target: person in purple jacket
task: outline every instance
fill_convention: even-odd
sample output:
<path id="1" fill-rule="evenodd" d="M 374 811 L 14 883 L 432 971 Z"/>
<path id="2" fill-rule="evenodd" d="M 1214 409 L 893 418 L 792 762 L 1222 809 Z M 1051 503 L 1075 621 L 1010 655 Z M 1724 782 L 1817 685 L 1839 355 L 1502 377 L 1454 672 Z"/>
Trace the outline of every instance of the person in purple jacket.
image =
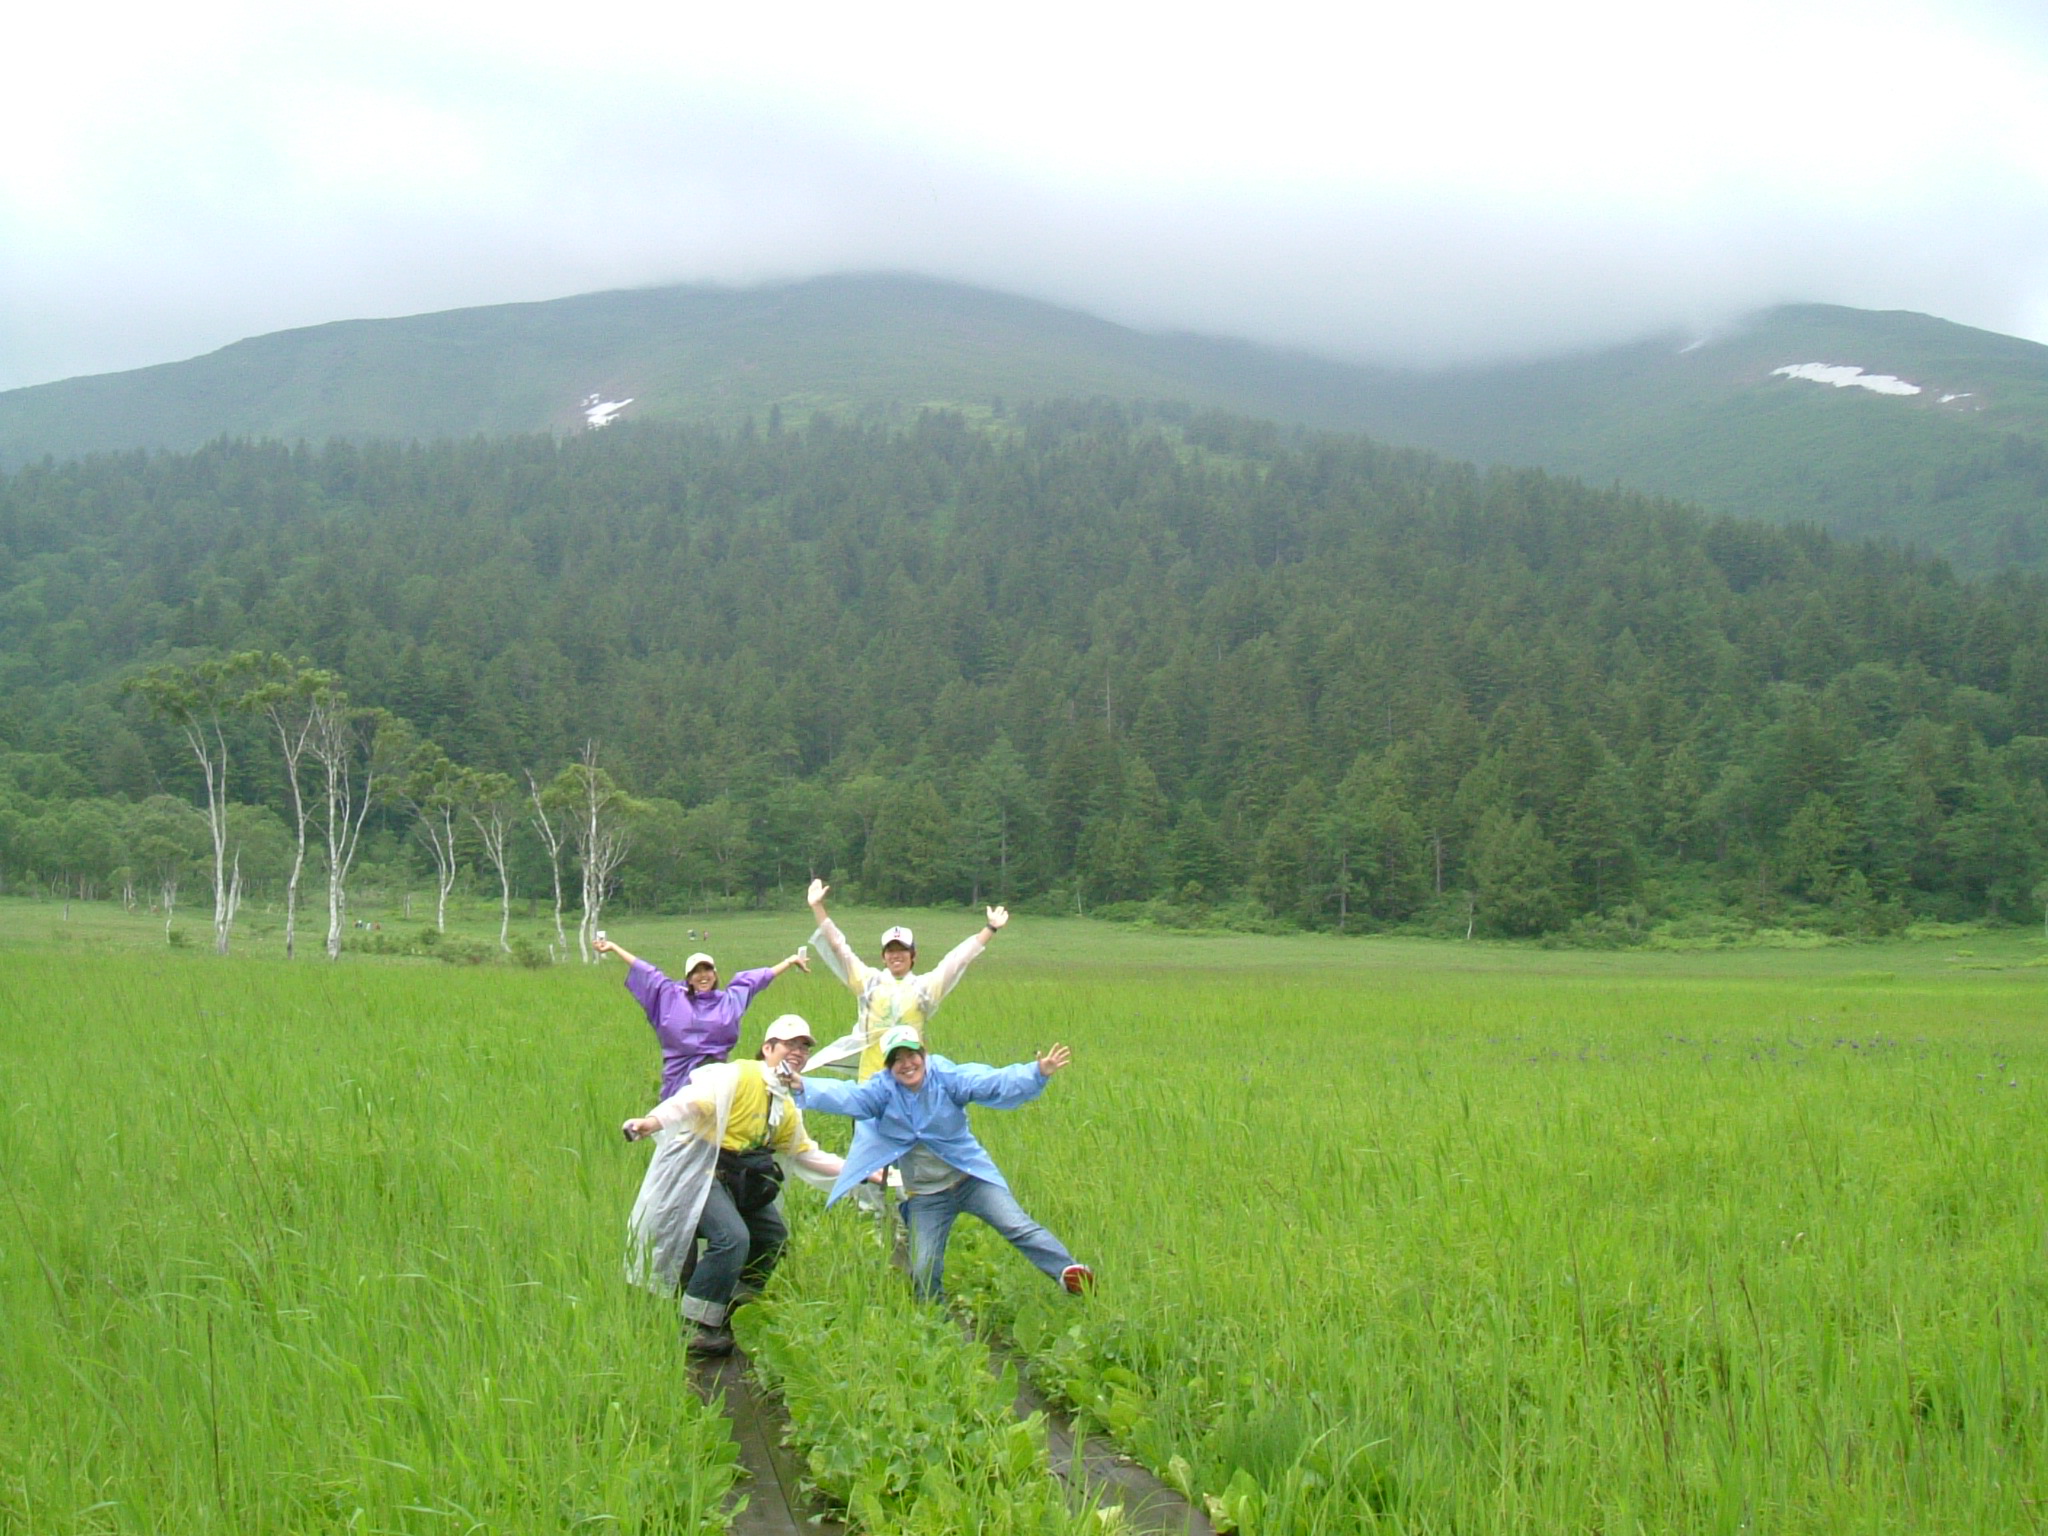
<path id="1" fill-rule="evenodd" d="M 615 954 L 629 965 L 624 984 L 644 1010 L 664 1054 L 660 1094 L 665 1099 L 674 1095 L 699 1065 L 726 1059 L 737 1042 L 741 1018 L 754 997 L 793 964 L 808 973 L 809 959 L 802 949 L 773 966 L 740 971 L 721 989 L 715 960 L 708 953 L 693 953 L 686 960 L 681 984 L 606 937 L 598 936 L 592 946 L 601 954 Z"/>

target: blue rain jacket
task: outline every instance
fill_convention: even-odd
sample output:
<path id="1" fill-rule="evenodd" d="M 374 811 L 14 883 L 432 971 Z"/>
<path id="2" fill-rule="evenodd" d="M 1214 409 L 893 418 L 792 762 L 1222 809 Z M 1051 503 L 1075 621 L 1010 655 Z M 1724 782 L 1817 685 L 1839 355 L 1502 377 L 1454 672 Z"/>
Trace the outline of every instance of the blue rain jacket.
<path id="1" fill-rule="evenodd" d="M 1010 1109 L 1031 1101 L 1042 1092 L 1047 1081 L 1034 1060 L 999 1069 L 981 1064 L 958 1064 L 936 1054 L 927 1054 L 927 1079 L 916 1092 L 908 1091 L 884 1069 L 859 1084 L 808 1078 L 797 1099 L 803 1109 L 850 1116 L 856 1121 L 852 1145 L 828 1200 L 828 1206 L 877 1170 L 898 1161 L 918 1142 L 959 1171 L 1008 1189 L 1007 1182 L 972 1133 L 965 1109 L 970 1103 Z"/>

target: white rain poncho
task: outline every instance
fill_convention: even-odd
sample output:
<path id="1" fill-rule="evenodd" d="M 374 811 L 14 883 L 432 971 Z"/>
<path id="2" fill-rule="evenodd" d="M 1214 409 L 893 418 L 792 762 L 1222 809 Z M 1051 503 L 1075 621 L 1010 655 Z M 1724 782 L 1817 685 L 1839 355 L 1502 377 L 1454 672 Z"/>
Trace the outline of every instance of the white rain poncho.
<path id="1" fill-rule="evenodd" d="M 681 1089 L 649 1113 L 662 1124 L 654 1135 L 655 1149 L 630 1215 L 625 1272 L 628 1282 L 667 1296 L 677 1289 L 694 1248 L 697 1227 L 717 1168 L 718 1153 L 729 1123 L 735 1089 L 745 1071 L 760 1072 L 769 1091 L 768 1124 L 771 1131 L 788 1115 L 801 1113 L 789 1102 L 788 1094 L 759 1061 L 713 1063 L 698 1067 Z M 777 1157 L 786 1172 L 821 1190 L 830 1190 L 842 1160 L 819 1149 L 800 1128 L 797 1151 Z"/>
<path id="2" fill-rule="evenodd" d="M 855 1030 L 812 1052 L 805 1071 L 854 1068 L 856 1077 L 864 1078 L 880 1067 L 878 1041 L 889 1028 L 902 1026 L 915 1029 L 921 1038 L 941 1003 L 988 944 L 979 930 L 948 952 L 930 972 L 897 978 L 886 969 L 867 966 L 854 954 L 837 925 L 827 918 L 814 932 L 810 941 L 828 970 L 857 996 Z"/>

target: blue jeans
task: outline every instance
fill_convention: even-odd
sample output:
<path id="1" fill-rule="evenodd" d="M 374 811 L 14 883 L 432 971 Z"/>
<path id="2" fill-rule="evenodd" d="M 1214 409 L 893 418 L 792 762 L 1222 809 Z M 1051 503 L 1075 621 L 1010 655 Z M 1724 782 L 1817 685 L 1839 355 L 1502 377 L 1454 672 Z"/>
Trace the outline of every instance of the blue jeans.
<path id="1" fill-rule="evenodd" d="M 924 1300 L 942 1299 L 944 1258 L 952 1226 L 961 1213 L 972 1214 L 994 1229 L 1045 1274 L 1058 1280 L 1063 1270 L 1075 1262 L 1068 1250 L 1050 1231 L 1029 1217 L 1006 1187 L 969 1175 L 944 1191 L 907 1197 L 900 1208 L 909 1229 L 911 1274 L 917 1295 Z"/>
<path id="2" fill-rule="evenodd" d="M 743 1217 L 723 1183 L 713 1178 L 695 1234 L 705 1245 L 685 1285 L 680 1309 L 685 1318 L 711 1326 L 723 1324 L 734 1293 L 743 1279 L 758 1289 L 773 1270 L 788 1236 L 778 1199 Z"/>

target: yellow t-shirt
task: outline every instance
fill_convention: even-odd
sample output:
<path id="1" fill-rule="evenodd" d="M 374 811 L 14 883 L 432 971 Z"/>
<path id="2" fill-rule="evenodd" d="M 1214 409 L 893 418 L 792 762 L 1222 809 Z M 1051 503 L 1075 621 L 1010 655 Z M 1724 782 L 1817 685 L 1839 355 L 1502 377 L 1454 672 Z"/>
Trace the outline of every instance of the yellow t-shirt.
<path id="1" fill-rule="evenodd" d="M 766 1068 L 758 1061 L 739 1062 L 725 1135 L 720 1144 L 725 1150 L 742 1151 L 765 1144 L 780 1154 L 792 1155 L 806 1148 L 807 1140 L 800 1110 L 784 1096 L 772 1095 L 767 1085 Z M 771 1102 L 774 1106 L 773 1125 L 770 1121 Z"/>

